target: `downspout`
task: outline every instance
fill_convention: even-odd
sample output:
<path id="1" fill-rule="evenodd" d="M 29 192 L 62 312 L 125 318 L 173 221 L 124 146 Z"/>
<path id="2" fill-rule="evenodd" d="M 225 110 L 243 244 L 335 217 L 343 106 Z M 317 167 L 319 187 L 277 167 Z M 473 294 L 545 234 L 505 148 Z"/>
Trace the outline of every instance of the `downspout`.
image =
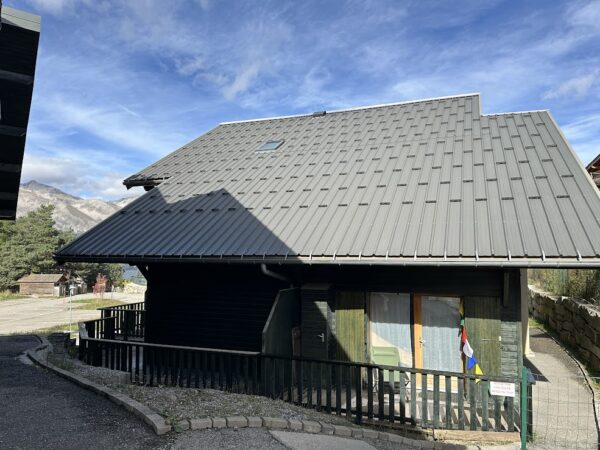
<path id="1" fill-rule="evenodd" d="M 272 271 L 268 269 L 265 263 L 261 263 L 260 267 L 263 274 L 265 275 L 284 282 L 289 283 L 291 287 L 293 287 L 293 283 L 291 279 L 281 274 Z"/>

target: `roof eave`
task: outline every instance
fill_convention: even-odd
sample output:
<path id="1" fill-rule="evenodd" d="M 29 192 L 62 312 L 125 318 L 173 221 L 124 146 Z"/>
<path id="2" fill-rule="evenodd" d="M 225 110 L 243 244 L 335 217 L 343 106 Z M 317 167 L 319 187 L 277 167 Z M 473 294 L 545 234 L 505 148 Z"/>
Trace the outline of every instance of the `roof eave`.
<path id="1" fill-rule="evenodd" d="M 53 256 L 59 263 L 70 262 L 100 262 L 136 264 L 142 264 L 166 262 L 192 263 L 245 264 L 258 264 L 263 263 L 283 265 L 293 264 L 320 265 L 408 266 L 451 267 L 504 267 L 527 268 L 600 268 L 600 258 L 544 258 L 474 258 L 392 257 L 329 257 L 297 256 L 224 256 L 220 257 L 186 256 L 103 255 L 63 255 L 57 254 Z"/>

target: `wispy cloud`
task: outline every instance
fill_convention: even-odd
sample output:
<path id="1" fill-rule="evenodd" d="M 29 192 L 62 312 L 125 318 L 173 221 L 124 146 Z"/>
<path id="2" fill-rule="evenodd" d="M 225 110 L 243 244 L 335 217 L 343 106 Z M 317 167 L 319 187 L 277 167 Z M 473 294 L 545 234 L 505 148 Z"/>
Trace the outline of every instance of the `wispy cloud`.
<path id="1" fill-rule="evenodd" d="M 54 0 L 13 0 L 11 5 L 44 13 L 43 29 L 28 142 L 25 176 L 59 181 L 64 173 L 56 164 L 61 154 L 73 165 L 86 169 L 68 172 L 87 192 L 117 196 L 120 186 L 115 177 L 131 174 L 222 121 L 287 114 L 469 92 L 481 92 L 484 112 L 550 108 L 584 160 L 600 140 L 594 117 L 600 115 L 597 99 L 599 95 L 600 55 L 596 49 L 600 33 L 600 1 L 522 2 L 465 0 L 457 4 L 414 2 L 341 0 L 337 2 L 306 1 L 220 2 L 205 0 L 138 0 L 134 2 Z"/>

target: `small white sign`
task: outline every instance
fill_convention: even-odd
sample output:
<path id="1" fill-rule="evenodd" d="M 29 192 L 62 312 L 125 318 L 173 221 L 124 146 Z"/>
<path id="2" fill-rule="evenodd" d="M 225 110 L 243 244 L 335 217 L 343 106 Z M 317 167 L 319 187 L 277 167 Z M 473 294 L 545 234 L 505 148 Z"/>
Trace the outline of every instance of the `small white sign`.
<path id="1" fill-rule="evenodd" d="M 495 382 L 491 381 L 490 384 L 490 394 L 494 396 L 515 397 L 515 383 L 499 382 Z"/>

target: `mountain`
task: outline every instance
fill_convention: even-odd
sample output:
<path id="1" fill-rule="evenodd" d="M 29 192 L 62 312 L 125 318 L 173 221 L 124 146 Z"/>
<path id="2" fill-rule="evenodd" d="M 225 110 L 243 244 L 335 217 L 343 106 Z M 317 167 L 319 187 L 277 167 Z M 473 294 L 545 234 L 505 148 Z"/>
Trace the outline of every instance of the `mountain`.
<path id="1" fill-rule="evenodd" d="M 51 186 L 34 181 L 30 181 L 20 186 L 17 213 L 17 218 L 44 205 L 53 204 L 55 208 L 53 217 L 57 228 L 63 230 L 70 229 L 79 234 L 86 231 L 131 202 L 135 198 L 125 198 L 112 202 L 99 199 L 85 199 L 71 195 Z"/>

